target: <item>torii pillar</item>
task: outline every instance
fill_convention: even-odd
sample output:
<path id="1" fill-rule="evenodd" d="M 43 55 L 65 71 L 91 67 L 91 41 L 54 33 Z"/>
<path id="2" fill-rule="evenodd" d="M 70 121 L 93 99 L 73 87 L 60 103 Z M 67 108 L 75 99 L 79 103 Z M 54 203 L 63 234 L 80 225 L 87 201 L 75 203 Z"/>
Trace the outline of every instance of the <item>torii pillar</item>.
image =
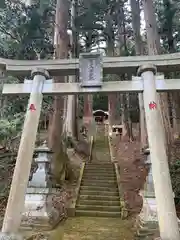
<path id="1" fill-rule="evenodd" d="M 28 105 L 21 137 L 18 153 L 11 186 L 10 192 L 7 205 L 5 214 L 2 228 L 2 232 L 0 235 L 0 240 L 13 239 L 11 240 L 22 239 L 18 237 L 15 237 L 18 232 L 21 222 L 22 214 L 24 207 L 25 198 L 26 192 L 31 166 L 35 144 L 42 104 L 43 96 L 42 92 L 44 83 L 46 79 L 49 79 L 49 76 L 46 70 L 40 69 L 35 69 L 32 73 L 32 77 L 33 79 L 31 92 Z"/>
<path id="2" fill-rule="evenodd" d="M 144 87 L 144 91 L 143 95 L 144 99 L 145 114 L 147 127 L 148 138 L 151 157 L 152 166 L 152 170 L 154 185 L 155 194 L 157 206 L 158 220 L 159 224 L 160 234 L 162 240 L 180 240 L 180 235 L 178 225 L 178 220 L 177 218 L 175 206 L 171 181 L 169 170 L 168 161 L 165 144 L 165 135 L 160 113 L 160 107 L 156 90 L 155 73 L 156 75 L 156 67 L 150 64 L 147 64 L 140 67 L 138 71 L 138 75 L 142 77 Z"/>

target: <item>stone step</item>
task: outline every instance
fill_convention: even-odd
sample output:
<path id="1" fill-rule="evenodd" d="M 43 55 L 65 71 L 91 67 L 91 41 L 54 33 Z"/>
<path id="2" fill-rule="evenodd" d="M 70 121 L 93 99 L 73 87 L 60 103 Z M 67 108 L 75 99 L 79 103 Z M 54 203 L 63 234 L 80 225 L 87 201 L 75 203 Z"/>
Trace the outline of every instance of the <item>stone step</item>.
<path id="1" fill-rule="evenodd" d="M 108 196 L 119 196 L 119 195 L 118 191 L 114 190 L 116 191 L 109 191 L 111 192 L 107 191 L 95 191 L 85 190 L 81 190 L 80 192 L 80 196 L 83 195 L 99 196 L 103 196 L 101 197 Z"/>
<path id="2" fill-rule="evenodd" d="M 96 205 L 111 206 L 119 206 L 120 208 L 120 201 L 118 200 L 103 201 L 101 200 L 93 200 L 87 199 L 89 200 L 85 200 L 81 199 L 83 200 L 79 200 L 77 204 L 80 205 Z"/>
<path id="3" fill-rule="evenodd" d="M 90 169 L 84 169 L 84 174 L 92 174 L 97 176 L 98 175 L 109 175 L 110 174 L 115 175 L 115 171 L 113 170 L 104 170 L 92 169 L 94 170 Z"/>
<path id="4" fill-rule="evenodd" d="M 108 162 L 102 159 L 101 158 L 102 162 L 104 162 L 106 166 L 112 165 L 113 167 L 113 163 L 112 162 Z M 93 165 L 93 164 L 92 162 L 87 162 L 86 165 Z M 97 161 L 96 164 L 95 162 L 94 165 L 99 165 Z"/>
<path id="5" fill-rule="evenodd" d="M 104 136 L 104 132 L 105 134 L 104 130 L 103 132 L 98 132 L 98 134 L 95 141 L 95 148 L 97 148 L 99 146 L 105 146 L 105 143 L 108 147 L 108 138 Z"/>
<path id="6" fill-rule="evenodd" d="M 96 181 L 100 180 L 107 181 L 117 181 L 116 176 L 110 175 L 98 175 L 100 176 L 95 175 L 85 174 L 84 176 L 83 174 L 82 180 L 89 180 Z"/>
<path id="7" fill-rule="evenodd" d="M 83 194 L 79 196 L 79 200 L 81 201 L 82 200 L 91 200 L 106 201 L 119 201 L 120 199 L 118 194 L 116 195 L 93 195 Z"/>
<path id="8" fill-rule="evenodd" d="M 108 144 L 109 146 L 108 141 L 109 140 L 104 139 L 99 141 L 99 138 L 95 143 L 95 150 L 98 149 L 96 150 L 102 149 L 102 148 L 107 150 L 108 148 Z"/>
<path id="9" fill-rule="evenodd" d="M 26 223 L 22 223 L 20 227 L 20 231 L 24 231 L 22 232 L 28 231 L 32 231 L 32 225 L 35 230 L 36 228 L 36 231 L 45 231 L 50 230 L 48 231 L 52 230 L 52 226 L 49 226 L 51 225 L 47 223 L 47 224 L 40 223 L 38 224 L 33 225 L 29 223 L 25 224 Z"/>
<path id="10" fill-rule="evenodd" d="M 92 160 L 92 162 L 87 164 L 85 164 L 85 167 L 89 168 L 93 168 L 97 167 L 98 169 L 105 168 L 105 169 L 114 168 L 114 165 L 113 164 L 108 162 L 109 161 L 104 162 L 98 159 L 94 159 L 96 160 Z"/>
<path id="11" fill-rule="evenodd" d="M 98 146 L 103 147 L 107 149 L 108 149 L 109 143 L 108 144 L 108 139 L 104 137 L 105 132 L 101 133 L 102 132 L 98 133 L 97 137 L 96 138 L 95 145 L 95 149 L 98 149 L 100 147 Z"/>
<path id="12" fill-rule="evenodd" d="M 86 175 L 99 176 L 107 176 L 111 175 L 112 176 L 116 176 L 115 173 L 116 172 L 112 170 L 104 171 L 99 171 L 96 169 L 94 170 L 84 170 L 84 174 L 82 175 Z"/>
<path id="13" fill-rule="evenodd" d="M 92 182 L 89 180 L 82 180 L 81 186 L 85 186 L 87 187 L 89 186 L 90 188 L 95 186 L 103 188 L 106 188 L 117 189 L 117 185 L 115 181 L 114 182 L 110 182 L 104 181 L 105 182 L 101 181 L 103 182 L 97 181 L 92 181 Z"/>
<path id="14" fill-rule="evenodd" d="M 75 216 L 85 216 L 89 217 L 87 216 L 92 217 L 109 217 L 120 218 L 121 216 L 120 212 L 114 212 L 98 211 L 91 211 L 85 210 L 87 211 L 83 210 L 76 210 L 75 214 L 77 215 Z"/>
<path id="15" fill-rule="evenodd" d="M 107 187 L 114 187 L 115 186 L 116 188 L 117 185 L 117 183 L 116 185 L 114 180 L 114 182 L 110 182 L 98 181 L 91 181 L 87 180 L 89 181 L 83 181 L 83 179 L 81 185 L 84 186 L 100 186 L 104 187 L 102 186 Z"/>
<path id="16" fill-rule="evenodd" d="M 84 174 L 82 179 L 85 180 L 85 179 L 88 180 L 92 180 L 90 179 L 95 180 L 99 181 L 98 180 L 108 181 L 111 180 L 109 181 L 114 180 L 116 181 L 116 176 L 112 176 L 100 175 L 96 176 L 98 175 L 93 175 L 93 176 L 89 174 L 90 175 Z"/>
<path id="17" fill-rule="evenodd" d="M 104 152 L 108 152 L 109 145 L 108 142 L 102 141 L 104 142 L 98 142 L 100 141 L 96 142 L 95 141 L 95 145 L 93 150 L 96 150 L 94 151 L 95 153 L 99 151 L 100 152 L 101 150 L 101 153 L 103 149 Z"/>
<path id="18" fill-rule="evenodd" d="M 120 213 L 120 206 L 112 206 L 96 205 L 78 205 L 76 206 L 77 210 L 86 210 L 90 211 L 88 210 L 92 211 L 91 210 L 95 211 L 99 211 L 112 212 L 117 212 L 119 211 Z"/>
<path id="19" fill-rule="evenodd" d="M 145 238 L 145 240 L 147 236 L 154 236 L 155 232 L 150 232 L 148 231 L 142 232 L 140 230 L 139 234 L 138 232 L 136 236 L 140 239 Z"/>
<path id="20" fill-rule="evenodd" d="M 109 165 L 110 161 L 110 157 L 108 157 L 105 161 L 105 162 L 98 159 L 103 158 L 103 156 L 93 156 L 92 159 L 93 157 L 92 164 L 97 163 L 99 163 L 96 165 L 99 165 L 99 169 L 101 166 L 103 168 L 104 164 L 107 164 L 108 163 Z M 111 163 L 111 166 L 104 167 L 104 168 L 108 168 L 106 169 L 111 168 L 113 167 Z"/>
<path id="21" fill-rule="evenodd" d="M 109 187 L 94 186 L 81 186 L 80 188 L 80 192 L 82 190 L 97 191 L 100 192 L 102 191 L 115 192 L 117 191 L 118 193 L 118 186 L 116 187 L 114 186 L 113 188 Z"/>
<path id="22" fill-rule="evenodd" d="M 96 152 L 92 153 L 92 157 L 93 157 L 91 162 L 86 164 L 100 164 L 98 165 L 105 163 L 103 164 L 109 165 L 111 164 L 112 166 L 112 163 L 110 157 L 109 152 L 106 151 L 106 153 L 102 153 L 102 149 L 99 149 L 99 152 L 97 149 Z"/>
<path id="23" fill-rule="evenodd" d="M 85 164 L 85 167 L 91 168 L 90 167 L 107 168 L 107 169 L 110 168 L 114 168 L 114 165 L 112 163 L 106 162 L 101 161 L 101 163 L 94 162 L 93 164 L 93 161 L 90 163 Z"/>
<path id="24" fill-rule="evenodd" d="M 97 156 L 98 155 L 94 156 L 96 159 L 94 160 L 93 158 L 91 162 L 85 164 L 85 166 L 90 167 L 94 167 L 96 166 L 100 168 L 101 167 L 107 168 L 114 167 L 114 164 L 110 161 L 106 160 L 108 159 L 103 160 L 99 158 L 96 158 Z M 103 155 L 102 157 L 104 157 Z"/>
<path id="25" fill-rule="evenodd" d="M 89 170 L 94 171 L 92 170 L 106 171 L 114 171 L 114 168 L 112 166 L 107 168 L 103 167 L 103 163 L 101 168 L 101 166 L 96 166 L 86 167 L 83 169 L 87 170 Z"/>
<path id="26" fill-rule="evenodd" d="M 140 223 L 139 225 L 141 229 L 144 228 L 151 229 L 149 230 L 154 230 L 154 231 L 158 229 L 158 224 L 155 220 L 154 222 L 152 221 L 153 222 L 148 222 Z"/>
<path id="27" fill-rule="evenodd" d="M 104 176 L 105 179 L 99 178 L 100 179 L 95 179 L 91 178 L 93 179 L 88 178 L 90 179 L 84 178 L 82 178 L 82 182 L 88 183 L 92 183 L 101 184 L 101 183 L 114 184 L 116 187 L 117 183 L 117 182 L 115 178 L 113 179 L 109 179 L 105 177 Z"/>
<path id="28" fill-rule="evenodd" d="M 98 152 L 97 153 L 97 150 L 95 154 L 92 154 L 92 161 L 89 163 L 94 164 L 103 165 L 107 165 L 108 168 L 111 164 L 112 165 L 111 159 L 109 154 L 107 152 L 102 154 L 102 152 Z M 102 149 L 100 150 L 102 151 Z"/>
<path id="29" fill-rule="evenodd" d="M 85 167 L 84 172 L 87 173 L 85 172 L 90 173 L 96 173 L 97 175 L 100 174 L 112 173 L 115 174 L 115 170 L 113 169 L 100 169 L 96 168 L 92 169 L 93 168 L 88 168 L 86 169 Z"/>
<path id="30" fill-rule="evenodd" d="M 86 172 L 85 170 L 83 175 L 86 176 L 92 176 L 93 177 L 100 176 L 115 177 L 115 175 L 116 177 L 115 172 L 101 172 L 101 173 L 97 171 L 95 172 L 91 172 L 90 170 L 90 172 L 86 170 Z"/>

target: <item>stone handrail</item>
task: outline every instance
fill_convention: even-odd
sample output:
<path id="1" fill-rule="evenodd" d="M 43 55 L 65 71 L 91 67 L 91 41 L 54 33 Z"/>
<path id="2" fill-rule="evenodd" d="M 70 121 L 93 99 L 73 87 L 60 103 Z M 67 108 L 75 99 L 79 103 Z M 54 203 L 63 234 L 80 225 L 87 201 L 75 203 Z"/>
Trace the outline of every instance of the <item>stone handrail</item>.
<path id="1" fill-rule="evenodd" d="M 128 217 L 128 210 L 127 210 L 125 202 L 123 198 L 123 192 L 120 184 L 121 180 L 120 182 L 120 176 L 118 163 L 114 163 L 115 170 L 116 174 L 117 183 L 118 185 L 118 189 L 120 197 L 120 201 L 121 213 L 121 218 L 124 219 Z"/>
<path id="2" fill-rule="evenodd" d="M 75 216 L 75 210 L 76 204 L 78 197 L 81 183 L 83 175 L 85 164 L 85 162 L 83 162 L 82 161 L 81 166 L 80 172 L 77 184 L 75 189 L 75 193 L 73 198 L 69 204 L 68 209 L 68 216 L 73 216 L 71 217 Z"/>
<path id="3" fill-rule="evenodd" d="M 114 57 L 103 57 L 103 65 L 104 73 L 113 73 L 113 74 L 121 72 L 122 73 L 126 72 L 130 72 L 136 75 L 137 68 L 143 64 L 147 64 L 150 63 L 156 65 L 159 72 L 164 72 L 176 70 L 180 70 L 180 53 L 176 53 L 172 54 L 168 54 L 151 56 L 146 56 Z M 14 75 L 26 75 L 30 74 L 31 70 L 35 68 L 41 68 L 45 69 L 49 71 L 51 76 L 62 75 L 76 75 L 79 68 L 79 59 L 68 59 L 46 60 L 15 60 L 0 58 L 0 68 L 5 70 L 10 73 Z"/>
<path id="4" fill-rule="evenodd" d="M 125 202 L 123 198 L 123 193 L 120 183 L 121 182 L 120 179 L 119 166 L 117 162 L 115 162 L 115 156 L 113 156 L 113 153 L 110 141 L 111 141 L 110 138 L 109 133 L 108 135 L 108 139 L 110 154 L 111 161 L 114 165 L 115 170 L 116 174 L 116 176 L 118 187 L 119 194 L 120 200 L 121 214 L 121 218 L 123 219 L 128 217 L 128 210 L 127 210 Z"/>

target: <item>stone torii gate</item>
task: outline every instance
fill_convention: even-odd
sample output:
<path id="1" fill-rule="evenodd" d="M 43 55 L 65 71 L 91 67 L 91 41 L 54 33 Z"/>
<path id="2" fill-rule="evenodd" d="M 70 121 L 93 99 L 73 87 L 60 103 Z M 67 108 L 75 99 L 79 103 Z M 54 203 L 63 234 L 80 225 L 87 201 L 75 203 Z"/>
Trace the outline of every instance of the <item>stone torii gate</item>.
<path id="1" fill-rule="evenodd" d="M 160 235 L 163 240 L 179 240 L 180 238 L 175 208 L 166 152 L 163 126 L 161 120 L 159 103 L 158 102 L 157 92 L 166 91 L 171 91 L 180 89 L 180 79 L 167 79 L 156 77 L 156 72 L 165 72 L 169 70 L 180 70 L 180 54 L 174 54 L 155 56 L 123 57 L 106 58 L 102 59 L 100 54 L 85 54 L 81 55 L 80 59 L 24 61 L 0 59 L 0 66 L 3 70 L 12 75 L 17 75 L 26 76 L 31 73 L 32 82 L 26 82 L 23 84 L 3 84 L 3 95 L 25 95 L 30 94 L 30 96 L 25 119 L 14 173 L 5 215 L 0 239 L 10 239 L 4 237 L 10 234 L 18 234 L 18 230 L 20 226 L 26 191 L 31 165 L 35 143 L 43 96 L 44 95 L 56 95 L 61 94 L 65 95 L 72 94 L 83 94 L 99 92 L 101 93 L 130 92 L 143 92 L 148 138 L 151 156 L 152 165 L 152 169 L 157 206 Z M 126 72 L 134 74 L 138 74 L 138 77 L 134 77 L 133 81 L 111 82 L 102 82 L 102 69 L 104 73 L 116 74 Z M 62 75 L 74 75 L 80 68 L 80 83 L 55 83 L 47 81 L 50 77 Z M 14 236 L 12 239 L 19 239 Z"/>

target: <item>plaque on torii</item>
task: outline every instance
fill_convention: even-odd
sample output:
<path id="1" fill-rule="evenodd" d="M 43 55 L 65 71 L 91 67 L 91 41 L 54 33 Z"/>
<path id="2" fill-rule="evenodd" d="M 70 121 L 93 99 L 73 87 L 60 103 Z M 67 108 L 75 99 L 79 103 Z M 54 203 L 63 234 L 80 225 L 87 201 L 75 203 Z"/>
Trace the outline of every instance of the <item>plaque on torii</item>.
<path id="1" fill-rule="evenodd" d="M 80 85 L 81 89 L 87 90 L 91 93 L 96 92 L 102 88 L 103 82 L 103 78 L 102 69 L 103 71 L 102 57 L 101 53 L 97 52 L 95 53 L 84 53 L 80 54 L 79 63 L 79 73 Z M 94 130 L 95 127 L 93 123 L 93 119 L 91 116 L 91 109 L 89 99 L 87 105 L 85 108 L 86 113 L 83 118 L 84 123 L 86 127 L 88 127 L 90 133 L 93 134 Z"/>
<path id="2" fill-rule="evenodd" d="M 79 67 L 80 79 L 81 87 L 89 88 L 100 87 L 102 86 L 102 80 L 103 78 L 102 73 L 103 69 L 102 58 L 102 54 L 100 53 L 82 53 L 81 55 L 80 53 L 79 63 Z"/>

